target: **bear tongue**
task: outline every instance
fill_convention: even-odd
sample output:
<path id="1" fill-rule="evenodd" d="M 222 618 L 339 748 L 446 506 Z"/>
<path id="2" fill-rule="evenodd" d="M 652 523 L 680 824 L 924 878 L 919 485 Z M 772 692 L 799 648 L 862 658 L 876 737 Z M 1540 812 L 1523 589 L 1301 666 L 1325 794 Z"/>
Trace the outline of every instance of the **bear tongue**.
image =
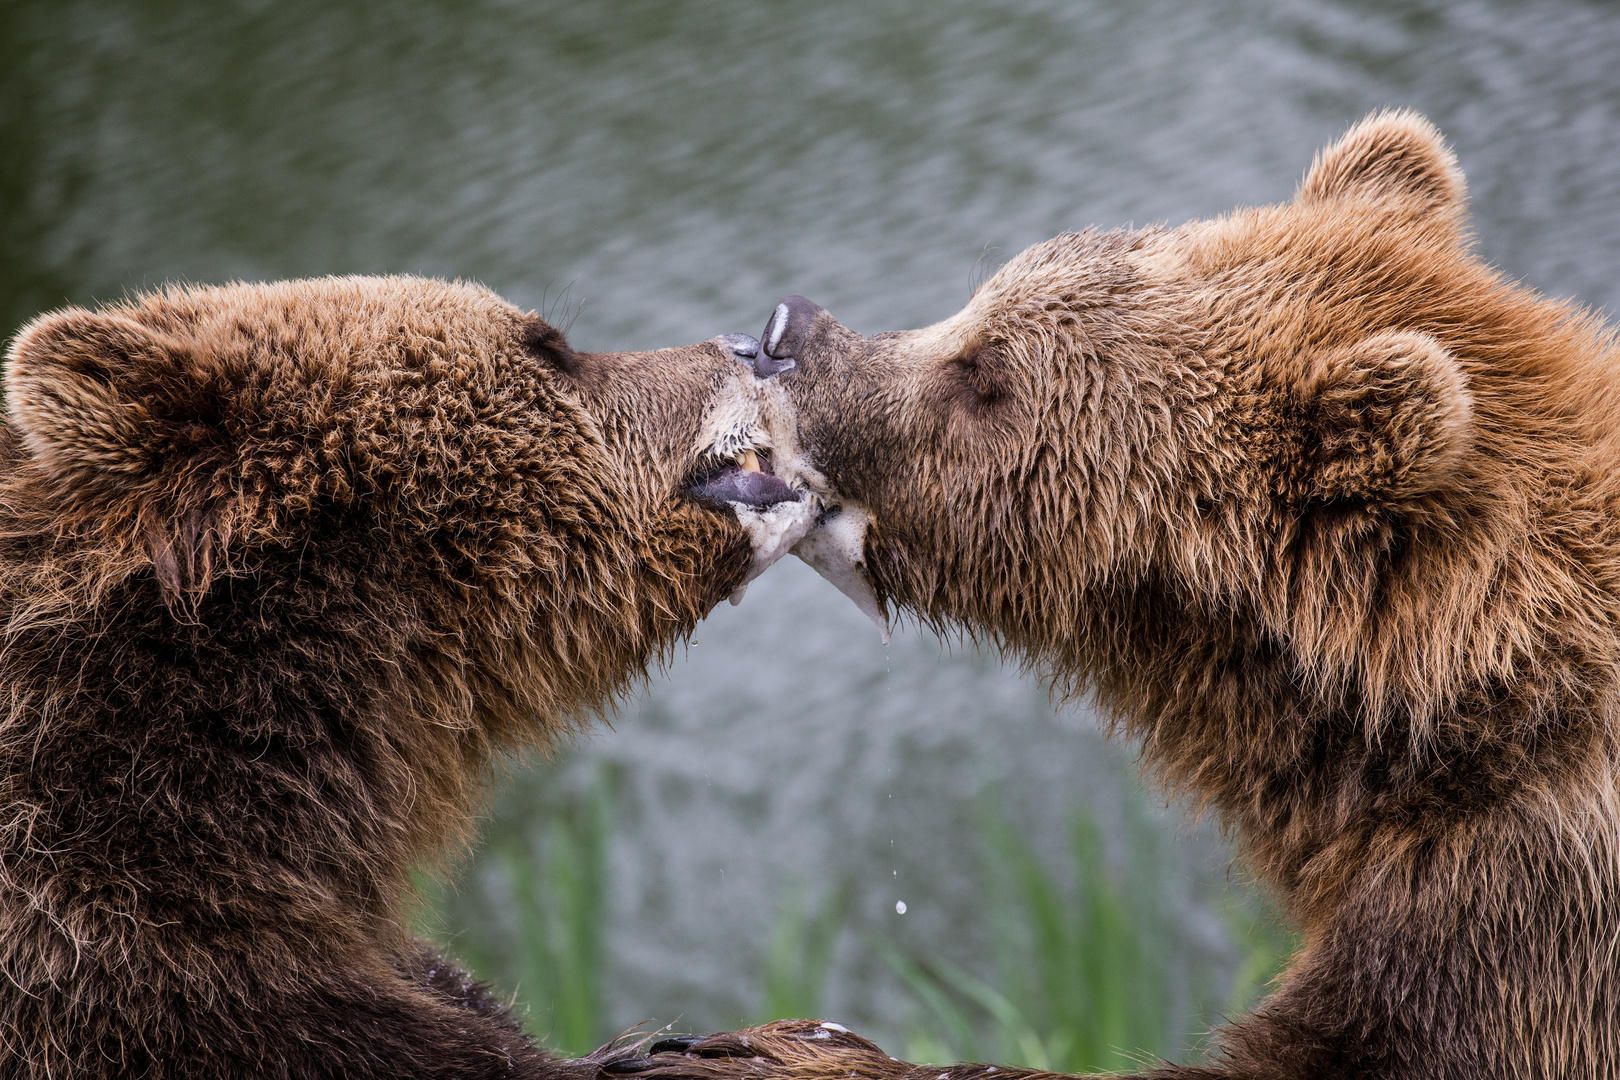
<path id="1" fill-rule="evenodd" d="M 754 507 L 770 507 L 779 503 L 800 501 L 801 495 L 781 479 L 769 473 L 733 466 L 709 475 L 688 490 L 694 495 Z"/>

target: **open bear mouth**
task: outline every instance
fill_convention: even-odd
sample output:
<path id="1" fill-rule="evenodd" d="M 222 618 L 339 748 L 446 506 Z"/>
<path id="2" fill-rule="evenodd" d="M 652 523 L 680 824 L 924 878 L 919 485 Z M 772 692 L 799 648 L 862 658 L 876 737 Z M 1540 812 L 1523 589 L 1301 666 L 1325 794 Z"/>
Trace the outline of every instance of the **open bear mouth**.
<path id="1" fill-rule="evenodd" d="M 801 500 L 801 494 L 774 474 L 770 452 L 749 448 L 728 459 L 709 454 L 682 487 L 686 493 L 696 498 L 734 503 L 761 508 Z"/>

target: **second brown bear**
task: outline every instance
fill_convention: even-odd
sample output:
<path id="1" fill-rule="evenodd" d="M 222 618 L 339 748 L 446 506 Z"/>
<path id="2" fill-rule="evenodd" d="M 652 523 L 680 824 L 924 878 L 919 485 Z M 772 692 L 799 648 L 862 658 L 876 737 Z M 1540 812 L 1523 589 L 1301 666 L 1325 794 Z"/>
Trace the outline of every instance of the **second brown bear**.
<path id="1" fill-rule="evenodd" d="M 766 357 L 797 406 L 803 444 L 856 514 L 870 514 L 862 579 L 876 595 L 941 628 L 964 627 L 1045 668 L 1067 692 L 1091 691 L 1161 780 L 1217 817 L 1302 931 L 1302 949 L 1256 1012 L 1224 1029 L 1206 1065 L 1152 1070 L 1153 1076 L 1293 1080 L 1611 1078 L 1620 1074 L 1620 354 L 1613 331 L 1592 315 L 1503 280 L 1472 254 L 1464 226 L 1464 181 L 1435 128 L 1413 113 L 1370 117 L 1319 156 L 1293 202 L 1168 229 L 1068 234 L 1028 249 L 982 286 L 959 314 L 929 329 L 861 338 L 802 297 L 784 301 L 766 329 Z M 642 1067 L 672 1075 L 963 1079 L 988 1069 L 911 1067 L 825 1025 L 792 1024 L 671 1048 Z"/>

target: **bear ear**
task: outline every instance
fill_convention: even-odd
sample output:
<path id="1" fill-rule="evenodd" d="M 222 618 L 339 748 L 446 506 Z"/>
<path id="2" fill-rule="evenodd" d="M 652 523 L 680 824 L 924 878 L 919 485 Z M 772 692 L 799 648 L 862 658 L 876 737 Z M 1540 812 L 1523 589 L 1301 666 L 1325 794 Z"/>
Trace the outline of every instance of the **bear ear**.
<path id="1" fill-rule="evenodd" d="M 214 553 L 204 549 L 221 534 L 213 515 L 223 491 L 221 482 L 227 451 L 223 422 L 224 388 L 216 365 L 198 366 L 187 343 L 119 312 L 94 312 L 73 308 L 39 317 L 20 332 L 7 358 L 5 385 L 8 416 L 22 443 L 63 502 L 87 517 L 132 520 L 143 532 L 164 585 L 174 591 L 207 577 Z"/>
<path id="2" fill-rule="evenodd" d="M 1389 330 L 1369 337 L 1355 345 L 1325 354 L 1308 377 L 1305 385 L 1307 490 L 1316 500 L 1384 503 L 1417 497 L 1445 487 L 1472 438 L 1472 399 L 1464 372 L 1453 354 L 1427 333 Z"/>
<path id="3" fill-rule="evenodd" d="M 1411 110 L 1385 110 L 1359 122 L 1335 143 L 1319 153 L 1305 177 L 1298 196 L 1299 203 L 1347 198 L 1404 201 L 1425 210 L 1454 213 L 1460 210 L 1466 197 L 1466 185 L 1453 153 L 1445 144 L 1440 131 L 1425 118 Z"/>

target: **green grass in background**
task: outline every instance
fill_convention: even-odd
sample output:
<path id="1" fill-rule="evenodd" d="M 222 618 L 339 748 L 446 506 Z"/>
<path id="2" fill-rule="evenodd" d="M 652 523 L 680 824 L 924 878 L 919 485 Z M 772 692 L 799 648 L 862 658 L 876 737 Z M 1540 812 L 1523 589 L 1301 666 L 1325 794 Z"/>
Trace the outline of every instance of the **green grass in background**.
<path id="1" fill-rule="evenodd" d="M 763 996 L 758 1009 L 744 1022 L 750 1024 L 790 1018 L 819 1018 L 822 1014 L 826 981 L 838 937 L 844 929 L 854 891 L 847 881 L 836 886 L 813 912 L 808 910 L 802 889 L 795 883 L 784 894 L 765 963 Z"/>
<path id="2" fill-rule="evenodd" d="M 1157 844 L 1148 830 L 1133 827 L 1132 866 L 1116 873 L 1105 862 L 1100 834 L 1088 815 L 1075 814 L 1070 827 L 1071 878 L 1067 888 L 987 802 L 977 815 L 984 851 L 982 887 L 994 936 L 998 970 L 994 984 L 975 978 L 939 957 L 907 957 L 889 948 L 890 963 L 925 1006 L 924 1021 L 907 1056 L 982 1060 L 1067 1073 L 1129 1067 L 1133 1051 L 1163 1055 L 1172 1049 L 1171 989 L 1164 953 L 1172 932 L 1154 890 L 1159 876 Z"/>
<path id="3" fill-rule="evenodd" d="M 1178 931 L 1160 893 L 1166 871 L 1156 834 L 1138 808 L 1128 818 L 1128 860 L 1111 864 L 1096 823 L 1082 811 L 1071 818 L 1067 867 L 1049 867 L 1000 814 L 993 799 L 983 799 L 975 813 L 981 851 L 979 887 L 995 945 L 996 968 L 989 978 L 970 973 L 936 952 L 910 950 L 879 936 L 866 942 L 885 961 L 911 999 L 913 1019 L 904 1050 L 909 1060 L 934 1063 L 973 1060 L 1064 1072 L 1123 1070 L 1159 1058 L 1182 1060 L 1200 1055 L 1207 1029 L 1250 1008 L 1293 951 L 1294 940 L 1255 891 L 1233 886 L 1224 910 L 1239 960 L 1229 988 L 1205 990 L 1188 1015 L 1178 1015 L 1172 1000 L 1170 956 Z M 486 979 L 509 991 L 532 1033 L 567 1055 L 584 1053 L 610 1038 L 600 979 L 608 959 L 606 935 L 607 859 L 615 784 L 604 771 L 587 790 L 549 800 L 539 813 L 516 818 L 546 822 L 540 829 L 509 828 L 492 836 L 479 888 L 453 896 L 429 882 L 423 890 L 428 909 L 451 913 L 461 932 L 449 933 L 424 912 L 421 928 Z M 785 889 L 763 965 L 758 1004 L 741 1022 L 824 1015 L 823 1001 L 838 939 L 850 932 L 856 890 L 843 881 L 811 905 L 798 885 Z M 1194 984 L 1213 988 L 1212 972 L 1194 973 Z"/>
<path id="4" fill-rule="evenodd" d="M 471 891 L 452 897 L 442 882 L 420 880 L 425 908 L 416 921 L 418 932 L 438 941 L 479 976 L 512 995 L 515 1009 L 530 1031 L 546 1045 L 574 1057 L 604 1043 L 613 1033 L 607 1031 L 601 981 L 606 962 L 607 845 L 611 829 L 614 786 L 612 775 L 604 770 L 586 792 L 552 802 L 538 815 L 546 824 L 533 832 L 511 827 L 492 836 L 482 870 L 487 877 L 480 896 Z M 461 932 L 449 933 L 433 915 L 453 907 Z"/>
<path id="5" fill-rule="evenodd" d="M 981 806 L 979 830 L 984 851 L 982 888 L 994 934 L 998 967 L 994 983 L 975 977 L 939 956 L 908 955 L 887 942 L 877 944 L 919 1005 L 905 1057 L 934 1064 L 970 1059 L 1059 1072 L 1124 1070 L 1159 1058 L 1182 1059 L 1199 1054 L 1205 1032 L 1223 1017 L 1245 1012 L 1292 952 L 1292 940 L 1254 896 L 1234 894 L 1230 899 L 1228 924 L 1241 953 L 1236 977 L 1222 1002 L 1194 1001 L 1190 1027 L 1174 1010 L 1169 953 L 1177 931 L 1159 893 L 1165 877 L 1156 835 L 1138 813 L 1128 821 L 1130 862 L 1118 867 L 1109 865 L 1099 829 L 1087 814 L 1077 811 L 1071 820 L 1069 881 L 1044 863 L 988 802 Z"/>

